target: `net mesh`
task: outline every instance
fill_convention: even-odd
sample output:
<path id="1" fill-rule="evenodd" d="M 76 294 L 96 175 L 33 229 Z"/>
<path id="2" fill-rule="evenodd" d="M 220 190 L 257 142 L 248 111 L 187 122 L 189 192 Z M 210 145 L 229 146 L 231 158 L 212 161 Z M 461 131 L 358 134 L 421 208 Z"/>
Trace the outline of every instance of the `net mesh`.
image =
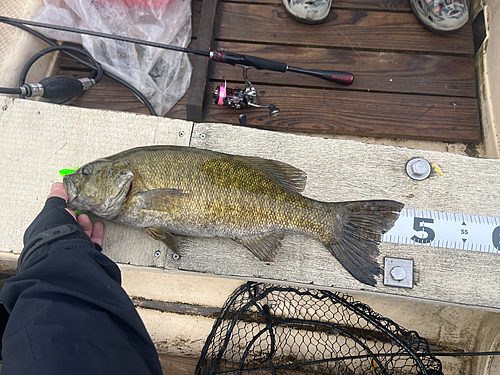
<path id="1" fill-rule="evenodd" d="M 427 341 L 415 332 L 406 330 L 391 320 L 376 313 L 368 306 L 345 294 L 327 291 L 249 282 L 236 289 L 226 302 L 206 342 L 196 369 L 196 374 L 309 374 L 317 373 L 330 374 L 441 374 L 441 362 L 431 355 Z"/>

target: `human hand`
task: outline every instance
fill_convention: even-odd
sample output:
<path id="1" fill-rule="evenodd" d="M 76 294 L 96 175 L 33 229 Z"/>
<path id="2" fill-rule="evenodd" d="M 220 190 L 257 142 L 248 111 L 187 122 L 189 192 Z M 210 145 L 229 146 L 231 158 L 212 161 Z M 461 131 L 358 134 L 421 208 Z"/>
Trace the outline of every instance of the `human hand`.
<path id="1" fill-rule="evenodd" d="M 104 229 L 103 223 L 100 221 L 96 221 L 93 225 L 87 214 L 83 214 L 77 215 L 75 212 L 67 208 L 66 209 L 75 219 L 78 223 L 84 230 L 87 235 L 91 238 L 92 242 L 97 244 L 101 246 L 102 244 Z M 51 190 L 47 198 L 54 197 L 58 197 L 64 199 L 67 203 L 68 199 L 68 195 L 64 187 L 63 183 L 57 182 L 51 186 Z"/>

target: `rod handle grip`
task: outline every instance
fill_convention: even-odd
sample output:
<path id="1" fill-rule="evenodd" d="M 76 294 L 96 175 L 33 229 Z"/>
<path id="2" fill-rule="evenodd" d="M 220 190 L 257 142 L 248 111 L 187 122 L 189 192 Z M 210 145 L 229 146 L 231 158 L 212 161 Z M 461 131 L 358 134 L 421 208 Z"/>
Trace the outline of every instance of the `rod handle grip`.
<path id="1" fill-rule="evenodd" d="M 218 62 L 225 63 L 233 65 L 238 65 L 249 66 L 255 68 L 259 70 L 263 69 L 268 70 L 280 72 L 286 72 L 287 68 L 287 64 L 280 62 L 249 55 L 242 55 L 234 53 L 214 50 L 212 53 L 212 59 Z"/>
<path id="2" fill-rule="evenodd" d="M 318 76 L 323 79 L 340 84 L 345 85 L 350 85 L 352 84 L 354 79 L 354 75 L 351 73 L 340 71 L 334 71 L 320 70 L 316 72 L 318 72 Z"/>

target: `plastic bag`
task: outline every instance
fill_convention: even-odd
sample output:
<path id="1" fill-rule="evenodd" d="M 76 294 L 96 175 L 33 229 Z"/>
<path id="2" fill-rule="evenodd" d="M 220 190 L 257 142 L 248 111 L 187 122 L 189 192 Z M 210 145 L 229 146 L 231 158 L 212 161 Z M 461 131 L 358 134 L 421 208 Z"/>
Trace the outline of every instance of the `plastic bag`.
<path id="1" fill-rule="evenodd" d="M 74 27 L 184 47 L 191 42 L 191 2 L 187 0 L 44 0 L 45 5 L 35 16 L 36 21 L 65 26 Z M 120 41 L 46 29 L 38 29 L 45 35 L 54 39 L 82 44 L 85 49 L 107 70 L 125 80 L 134 86 L 146 96 L 158 114 L 165 115 L 185 93 L 189 87 L 192 68 L 187 54 Z"/>

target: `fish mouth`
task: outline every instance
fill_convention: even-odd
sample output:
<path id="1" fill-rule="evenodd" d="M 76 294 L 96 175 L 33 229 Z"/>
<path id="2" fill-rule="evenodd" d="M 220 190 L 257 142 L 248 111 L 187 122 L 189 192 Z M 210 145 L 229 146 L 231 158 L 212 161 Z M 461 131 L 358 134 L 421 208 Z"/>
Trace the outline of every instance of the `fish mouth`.
<path id="1" fill-rule="evenodd" d="M 125 196 L 125 200 L 124 198 L 125 201 L 128 199 L 132 192 L 133 188 L 133 181 L 131 181 L 127 192 Z"/>
<path id="2" fill-rule="evenodd" d="M 68 204 L 72 202 L 77 196 L 77 191 L 76 187 L 74 183 L 70 178 L 69 176 L 64 176 L 63 180 L 63 184 L 65 188 L 68 195 Z"/>

